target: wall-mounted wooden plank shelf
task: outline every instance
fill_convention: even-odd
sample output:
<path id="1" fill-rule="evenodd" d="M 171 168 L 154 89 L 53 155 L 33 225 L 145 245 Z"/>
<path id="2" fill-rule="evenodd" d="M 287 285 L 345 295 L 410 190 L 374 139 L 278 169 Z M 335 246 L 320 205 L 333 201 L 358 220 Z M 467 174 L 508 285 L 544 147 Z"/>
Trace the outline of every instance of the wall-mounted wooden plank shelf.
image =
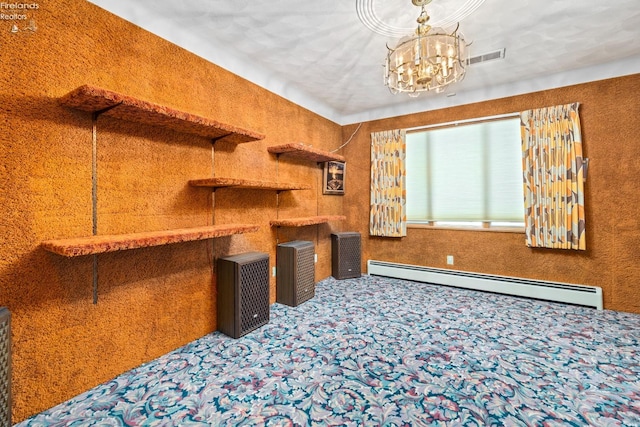
<path id="1" fill-rule="evenodd" d="M 292 218 L 273 220 L 270 221 L 270 225 L 273 227 L 300 227 L 304 226 L 320 224 L 325 223 L 332 221 L 341 221 L 346 220 L 346 216 L 342 215 L 325 215 L 323 216 L 301 217 L 296 218 Z"/>
<path id="2" fill-rule="evenodd" d="M 265 136 L 259 133 L 225 124 L 206 118 L 142 100 L 98 87 L 87 85 L 82 85 L 59 99 L 61 105 L 87 112 L 98 113 L 116 118 L 133 122 L 160 126 L 185 133 L 193 134 L 217 140 L 222 140 L 238 144 L 264 139 Z"/>
<path id="3" fill-rule="evenodd" d="M 346 161 L 343 156 L 314 148 L 311 146 L 300 143 L 291 143 L 277 146 L 271 146 L 267 148 L 268 152 L 275 154 L 285 154 L 289 156 L 311 161 L 321 162 L 332 161 Z"/>
<path id="4" fill-rule="evenodd" d="M 41 245 L 45 250 L 68 257 L 72 257 L 148 247 L 215 238 L 258 231 L 259 226 L 251 224 L 230 224 L 226 225 L 220 225 L 178 229 L 113 235 L 101 235 L 85 237 L 43 241 Z"/>
<path id="5" fill-rule="evenodd" d="M 228 187 L 250 189 L 273 190 L 280 191 L 295 190 L 312 189 L 311 185 L 302 184 L 282 183 L 266 181 L 252 180 L 233 178 L 219 178 L 211 178 L 192 180 L 189 181 L 189 185 L 197 187 L 222 188 Z"/>

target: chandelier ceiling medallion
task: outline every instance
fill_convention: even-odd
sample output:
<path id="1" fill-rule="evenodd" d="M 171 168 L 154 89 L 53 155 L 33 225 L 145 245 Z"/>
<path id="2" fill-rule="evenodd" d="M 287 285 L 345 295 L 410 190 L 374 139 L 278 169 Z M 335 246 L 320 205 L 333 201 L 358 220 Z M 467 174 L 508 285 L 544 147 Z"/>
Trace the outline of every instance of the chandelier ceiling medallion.
<path id="1" fill-rule="evenodd" d="M 389 51 L 386 58 L 384 77 L 384 83 L 393 94 L 404 92 L 413 97 L 419 96 L 422 92 L 433 91 L 439 93 L 444 91 L 446 87 L 452 83 L 461 81 L 465 77 L 468 54 L 466 43 L 462 34 L 458 33 L 459 23 L 453 32 L 447 33 L 443 28 L 432 28 L 428 23 L 430 18 L 425 7 L 433 0 L 412 0 L 413 5 L 421 7 L 421 12 L 417 20 L 418 26 L 414 34 L 402 38 L 394 49 L 387 47 Z"/>

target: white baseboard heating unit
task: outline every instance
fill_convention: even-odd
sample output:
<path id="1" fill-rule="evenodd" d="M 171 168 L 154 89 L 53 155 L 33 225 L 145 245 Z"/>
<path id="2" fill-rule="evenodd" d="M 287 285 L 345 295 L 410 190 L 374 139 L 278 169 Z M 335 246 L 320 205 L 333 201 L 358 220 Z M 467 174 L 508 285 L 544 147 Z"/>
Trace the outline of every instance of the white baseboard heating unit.
<path id="1" fill-rule="evenodd" d="M 368 274 L 450 286 L 498 293 L 593 307 L 599 310 L 603 309 L 602 289 L 598 287 L 509 277 L 435 268 L 372 260 L 367 260 Z"/>

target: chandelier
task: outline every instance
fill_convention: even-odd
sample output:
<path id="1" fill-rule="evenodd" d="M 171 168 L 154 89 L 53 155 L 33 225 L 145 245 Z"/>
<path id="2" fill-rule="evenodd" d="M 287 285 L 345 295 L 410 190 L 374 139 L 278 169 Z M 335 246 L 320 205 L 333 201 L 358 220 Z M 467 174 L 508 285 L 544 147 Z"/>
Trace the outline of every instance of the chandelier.
<path id="1" fill-rule="evenodd" d="M 412 0 L 413 5 L 421 7 L 421 13 L 417 19 L 418 25 L 414 35 L 407 36 L 401 39 L 395 49 L 387 47 L 389 51 L 386 59 L 384 80 L 386 85 L 392 93 L 405 92 L 416 98 L 420 93 L 433 90 L 438 93 L 443 92 L 449 84 L 460 81 L 464 78 L 467 58 L 467 46 L 462 35 L 458 33 L 458 27 L 451 33 L 447 33 L 441 28 L 433 28 L 428 24 L 429 18 L 425 7 L 432 0 Z"/>

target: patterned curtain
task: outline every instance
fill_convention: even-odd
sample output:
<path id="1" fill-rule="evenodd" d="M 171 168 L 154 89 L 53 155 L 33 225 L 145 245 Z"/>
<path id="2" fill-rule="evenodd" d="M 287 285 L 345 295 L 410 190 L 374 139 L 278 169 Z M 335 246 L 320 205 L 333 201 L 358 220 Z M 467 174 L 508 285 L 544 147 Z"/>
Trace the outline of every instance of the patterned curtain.
<path id="1" fill-rule="evenodd" d="M 574 103 L 521 112 L 521 131 L 523 155 L 523 179 L 524 187 L 526 244 L 530 247 L 536 247 L 585 250 L 584 172 L 580 124 L 578 111 L 579 103 Z"/>
<path id="2" fill-rule="evenodd" d="M 375 236 L 398 237 L 406 236 L 406 199 L 405 180 L 406 176 L 405 165 L 405 130 L 393 130 L 374 133 L 371 134 L 371 185 L 370 208 L 370 235 Z"/>

